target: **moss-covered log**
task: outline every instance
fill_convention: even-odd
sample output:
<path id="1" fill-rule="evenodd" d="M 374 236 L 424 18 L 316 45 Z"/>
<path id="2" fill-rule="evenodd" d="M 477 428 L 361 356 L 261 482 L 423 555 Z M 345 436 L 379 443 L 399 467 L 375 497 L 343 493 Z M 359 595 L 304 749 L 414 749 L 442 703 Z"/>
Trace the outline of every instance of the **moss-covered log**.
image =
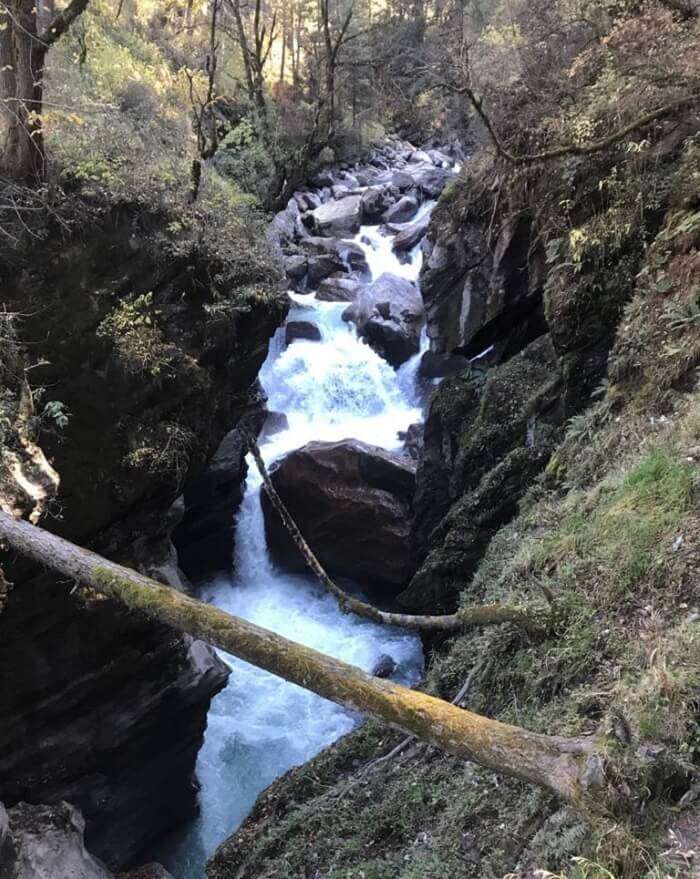
<path id="1" fill-rule="evenodd" d="M 0 511 L 0 539 L 21 554 L 51 568 L 78 583 L 116 599 L 132 609 L 182 631 L 343 706 L 376 719 L 463 758 L 554 791 L 568 801 L 581 802 L 592 779 L 601 777 L 594 769 L 601 764 L 591 739 L 547 736 L 489 719 L 387 680 L 378 679 L 353 666 L 292 641 L 176 591 L 28 523 Z"/>
<path id="2" fill-rule="evenodd" d="M 249 435 L 248 443 L 268 497 L 292 539 L 312 571 L 321 583 L 338 601 L 342 609 L 384 625 L 389 625 L 415 631 L 451 633 L 473 627 L 493 625 L 511 622 L 528 628 L 535 628 L 543 623 L 546 615 L 540 611 L 516 605 L 487 605 L 462 607 L 452 615 L 417 615 L 387 612 L 353 597 L 340 588 L 328 574 L 305 539 L 289 511 L 274 487 L 255 439 Z"/>

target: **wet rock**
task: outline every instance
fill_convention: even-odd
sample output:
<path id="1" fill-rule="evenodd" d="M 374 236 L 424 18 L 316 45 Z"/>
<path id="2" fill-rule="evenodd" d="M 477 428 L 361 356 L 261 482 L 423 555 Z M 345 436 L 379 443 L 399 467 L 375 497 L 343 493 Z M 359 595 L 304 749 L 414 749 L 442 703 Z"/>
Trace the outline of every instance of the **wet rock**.
<path id="1" fill-rule="evenodd" d="M 398 666 L 396 662 L 389 654 L 382 654 L 374 664 L 371 670 L 371 675 L 381 678 L 390 678 Z"/>
<path id="2" fill-rule="evenodd" d="M 317 193 L 312 191 L 302 190 L 295 193 L 294 198 L 302 213 L 313 210 L 321 205 L 321 200 Z"/>
<path id="3" fill-rule="evenodd" d="M 352 235 L 359 230 L 362 218 L 362 197 L 358 195 L 350 195 L 345 198 L 335 201 L 329 201 L 312 211 L 310 215 L 313 220 L 313 225 L 318 235 Z"/>
<path id="4" fill-rule="evenodd" d="M 300 254 L 291 254 L 284 257 L 283 261 L 285 273 L 289 288 L 296 291 L 303 289 L 303 283 L 308 270 L 308 261 L 306 257 Z"/>
<path id="5" fill-rule="evenodd" d="M 321 341 L 321 332 L 317 325 L 309 321 L 289 321 L 286 326 L 285 331 L 285 345 L 288 346 L 297 340 L 316 341 Z"/>
<path id="6" fill-rule="evenodd" d="M 424 150 L 416 149 L 411 154 L 409 158 L 410 162 L 415 163 L 430 163 L 431 161 L 430 155 L 426 152 Z"/>
<path id="7" fill-rule="evenodd" d="M 410 251 L 423 239 L 427 232 L 430 224 L 430 214 L 425 215 L 406 225 L 399 228 L 394 229 L 397 233 L 393 243 L 393 250 L 398 253 Z"/>
<path id="8" fill-rule="evenodd" d="M 401 193 L 412 189 L 415 185 L 415 181 L 411 174 L 404 170 L 398 170 L 393 172 L 391 179 L 392 185 L 397 188 Z"/>
<path id="9" fill-rule="evenodd" d="M 319 189 L 330 188 L 337 183 L 337 179 L 334 173 L 331 169 L 320 169 L 311 175 L 310 181 L 313 186 Z"/>
<path id="10" fill-rule="evenodd" d="M 419 376 L 423 378 L 434 379 L 457 375 L 461 374 L 470 367 L 469 361 L 466 357 L 458 355 L 440 354 L 427 350 L 421 359 L 419 370 Z"/>
<path id="11" fill-rule="evenodd" d="M 410 537 L 411 504 L 414 488 L 415 465 L 405 457 L 352 439 L 338 442 L 313 442 L 289 454 L 271 470 L 272 482 L 312 549 L 331 574 L 350 578 L 394 593 L 412 576 L 414 563 Z M 274 560 L 287 570 L 304 571 L 307 565 L 263 492 L 262 500 L 268 544 Z"/>
<path id="12" fill-rule="evenodd" d="M 431 163 L 431 167 L 423 167 L 414 172 L 414 179 L 417 186 L 423 193 L 427 197 L 433 199 L 437 198 L 445 187 L 453 175 L 449 172 L 443 169 L 435 168 Z"/>
<path id="13" fill-rule="evenodd" d="M 360 185 L 359 181 L 356 175 L 348 170 L 342 172 L 340 176 L 344 184 L 351 190 L 358 188 Z"/>
<path id="14" fill-rule="evenodd" d="M 408 195 L 402 197 L 386 210 L 382 217 L 382 221 L 386 223 L 402 223 L 411 220 L 418 210 L 419 206 L 419 200 L 414 196 Z"/>
<path id="15" fill-rule="evenodd" d="M 317 290 L 316 297 L 319 301 L 348 302 L 352 302 L 356 299 L 359 288 L 359 282 L 351 278 L 333 276 L 322 281 Z"/>
<path id="16" fill-rule="evenodd" d="M 403 451 L 412 459 L 416 461 L 419 459 L 424 440 L 424 422 L 417 422 L 410 425 L 406 431 L 399 433 L 399 439 L 404 441 Z"/>
<path id="17" fill-rule="evenodd" d="M 319 254 L 308 257 L 307 285 L 310 290 L 315 289 L 322 281 L 331 276 L 340 273 L 348 273 L 348 267 L 340 257 L 330 254 Z"/>
<path id="18" fill-rule="evenodd" d="M 359 333 L 376 352 L 396 368 L 419 351 L 421 326 L 423 319 L 423 307 L 420 293 L 414 285 L 400 277 L 385 273 L 369 285 L 361 289 L 357 299 L 343 312 L 343 319 L 355 323 Z"/>
<path id="19" fill-rule="evenodd" d="M 312 256 L 321 255 L 332 258 L 336 264 L 341 265 L 343 271 L 354 273 L 361 277 L 369 277 L 369 269 L 363 249 L 354 242 L 335 238 L 309 237 L 302 244 L 303 250 Z"/>
<path id="20" fill-rule="evenodd" d="M 365 187 L 370 186 L 376 183 L 379 175 L 376 169 L 362 169 L 354 173 L 360 187 Z"/>
<path id="21" fill-rule="evenodd" d="M 258 434 L 266 417 L 264 391 L 258 386 L 253 389 L 248 401 L 238 408 L 235 419 L 237 425 L 225 435 L 203 473 L 186 485 L 184 494 L 185 514 L 182 521 L 173 531 L 173 540 L 178 552 L 181 567 L 190 579 L 199 580 L 211 574 L 231 567 L 234 551 L 235 513 L 242 502 L 246 473 L 247 433 Z"/>
<path id="22" fill-rule="evenodd" d="M 437 167 L 446 169 L 451 168 L 453 164 L 445 154 L 435 149 L 431 149 L 427 151 L 430 161 Z"/>
<path id="23" fill-rule="evenodd" d="M 64 801 L 54 806 L 19 804 L 6 813 L 6 827 L 5 858 L 0 861 L 0 876 L 4 879 L 114 879 L 105 865 L 87 851 L 84 842 L 85 821 L 77 809 Z M 7 841 L 11 839 L 11 851 Z M 4 810 L 0 803 L 0 812 Z"/>
<path id="24" fill-rule="evenodd" d="M 362 194 L 361 199 L 362 218 L 366 223 L 378 222 L 386 211 L 393 205 L 396 200 L 399 192 L 389 185 L 371 187 Z"/>
<path id="25" fill-rule="evenodd" d="M 262 442 L 268 438 L 288 429 L 289 425 L 288 419 L 285 413 L 274 411 L 268 411 L 265 421 L 258 439 Z"/>

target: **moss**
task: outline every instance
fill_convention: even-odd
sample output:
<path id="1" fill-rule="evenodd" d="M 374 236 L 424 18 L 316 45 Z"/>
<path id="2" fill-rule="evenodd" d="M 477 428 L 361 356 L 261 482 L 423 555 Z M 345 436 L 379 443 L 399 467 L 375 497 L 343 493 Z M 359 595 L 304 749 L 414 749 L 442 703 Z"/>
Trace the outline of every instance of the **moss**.
<path id="1" fill-rule="evenodd" d="M 570 580 L 580 576 L 582 565 L 587 568 L 607 566 L 610 574 L 605 583 L 606 601 L 614 602 L 653 575 L 654 568 L 663 565 L 664 557 L 672 553 L 672 540 L 683 516 L 689 508 L 694 478 L 694 468 L 686 462 L 678 460 L 668 449 L 658 448 L 647 454 L 617 485 L 603 484 L 592 494 L 569 498 L 567 513 L 557 530 L 541 543 L 533 559 L 535 566 L 543 568 L 550 564 L 569 565 L 566 576 Z"/>

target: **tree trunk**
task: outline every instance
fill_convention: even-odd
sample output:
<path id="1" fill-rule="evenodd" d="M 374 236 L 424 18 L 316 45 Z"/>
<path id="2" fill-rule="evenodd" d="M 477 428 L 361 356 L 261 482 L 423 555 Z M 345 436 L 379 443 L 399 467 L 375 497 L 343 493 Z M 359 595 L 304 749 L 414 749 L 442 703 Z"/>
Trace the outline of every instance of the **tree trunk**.
<path id="1" fill-rule="evenodd" d="M 2 45 L 2 59 L 3 75 L 1 100 L 6 124 L 2 154 L 2 173 L 13 178 L 36 182 L 43 178 L 45 161 L 41 116 L 43 95 L 43 76 L 46 48 L 37 37 L 37 19 L 34 0 L 9 0 L 8 13 L 5 17 Z"/>
<path id="2" fill-rule="evenodd" d="M 360 669 L 285 638 L 176 591 L 32 525 L 0 511 L 0 537 L 15 550 L 55 570 L 74 581 L 120 601 L 128 607 L 193 636 L 351 710 L 358 711 L 463 758 L 502 773 L 545 787 L 572 803 L 584 803 L 588 778 L 601 776 L 591 769 L 601 764 L 590 739 L 546 736 L 486 718 L 387 680 L 372 677 Z"/>
<path id="3" fill-rule="evenodd" d="M 36 0 L 6 0 L 4 14 L 0 13 L 0 50 L 0 89 L 0 105 L 5 122 L 0 160 L 0 173 L 34 184 L 44 178 L 45 158 L 42 121 L 44 67 L 47 51 L 68 29 L 74 20 L 85 10 L 89 0 L 73 0 L 53 18 L 47 29 L 38 34 Z"/>

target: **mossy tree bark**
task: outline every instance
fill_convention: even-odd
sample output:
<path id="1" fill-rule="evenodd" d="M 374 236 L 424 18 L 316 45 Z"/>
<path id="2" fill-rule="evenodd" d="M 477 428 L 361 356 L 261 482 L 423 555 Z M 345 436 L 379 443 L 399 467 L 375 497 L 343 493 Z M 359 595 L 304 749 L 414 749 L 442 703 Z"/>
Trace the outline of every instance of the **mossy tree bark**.
<path id="1" fill-rule="evenodd" d="M 0 510 L 0 539 L 18 552 L 149 617 L 165 623 L 345 707 L 371 717 L 465 759 L 503 773 L 549 789 L 572 803 L 585 803 L 589 779 L 601 775 L 590 770 L 600 763 L 591 738 L 569 738 L 543 735 L 502 723 L 458 708 L 446 702 L 386 680 L 375 678 L 358 668 L 297 643 L 189 597 L 22 520 L 17 520 Z"/>

